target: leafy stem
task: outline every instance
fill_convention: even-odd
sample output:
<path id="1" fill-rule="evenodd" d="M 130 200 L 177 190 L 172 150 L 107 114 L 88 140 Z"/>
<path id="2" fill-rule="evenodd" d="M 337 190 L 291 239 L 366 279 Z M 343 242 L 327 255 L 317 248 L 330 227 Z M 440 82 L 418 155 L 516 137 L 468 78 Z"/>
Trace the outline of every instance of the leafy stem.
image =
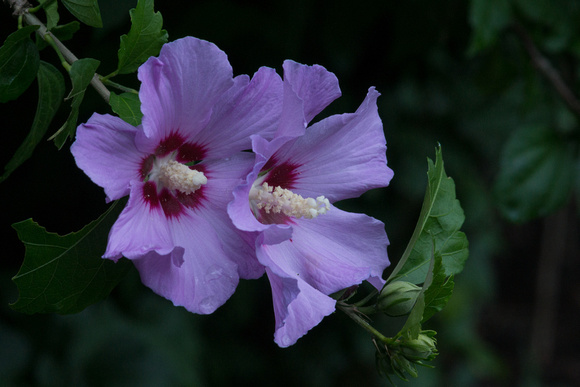
<path id="1" fill-rule="evenodd" d="M 26 23 L 30 25 L 39 25 L 37 32 L 41 38 L 56 49 L 60 53 L 59 58 L 64 58 L 66 63 L 70 65 L 78 60 L 78 58 L 55 36 L 51 32 L 47 30 L 46 26 L 35 16 L 27 12 L 23 12 L 22 15 Z M 92 86 L 107 103 L 108 103 L 110 96 L 110 92 L 102 82 L 96 73 L 91 82 Z"/>

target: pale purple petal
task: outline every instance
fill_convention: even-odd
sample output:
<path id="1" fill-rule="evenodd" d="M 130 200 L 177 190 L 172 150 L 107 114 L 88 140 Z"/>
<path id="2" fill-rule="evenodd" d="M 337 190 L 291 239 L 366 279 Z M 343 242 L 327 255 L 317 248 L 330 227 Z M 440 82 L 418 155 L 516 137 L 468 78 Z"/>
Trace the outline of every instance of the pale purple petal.
<path id="1" fill-rule="evenodd" d="M 302 280 L 323 293 L 328 295 L 376 276 L 380 277 L 389 263 L 387 255 L 388 242 L 383 223 L 366 215 L 346 212 L 332 206 L 328 212 L 313 219 L 294 219 L 292 238 L 277 244 L 260 246 L 263 250 L 288 277 Z"/>
<path id="2" fill-rule="evenodd" d="M 328 71 L 323 67 L 318 65 L 308 66 L 290 60 L 286 60 L 283 65 L 284 73 L 284 80 L 289 83 L 296 94 L 303 102 L 304 118 L 308 123 L 319 113 L 333 101 L 341 95 L 338 80 L 334 74 Z"/>
<path id="3" fill-rule="evenodd" d="M 255 279 L 263 275 L 264 269 L 255 256 L 255 242 L 256 234 L 242 231 L 236 228 L 226 212 L 227 205 L 233 198 L 232 190 L 241 183 L 252 167 L 254 160 L 254 154 L 244 152 L 225 159 L 213 160 L 207 160 L 202 163 L 206 171 L 208 183 L 204 188 L 205 203 L 197 211 L 198 215 L 206 219 L 216 231 L 225 252 L 238 266 L 240 277 L 246 279 Z"/>
<path id="4" fill-rule="evenodd" d="M 298 166 L 295 171 L 297 178 L 293 185 L 296 193 L 310 197 L 325 196 L 332 202 L 348 198 L 357 197 L 369 189 L 387 186 L 393 176 L 393 171 L 387 167 L 386 152 L 386 144 L 381 120 L 378 115 L 376 101 L 379 94 L 372 87 L 356 113 L 332 116 L 319 122 L 308 128 L 305 135 L 283 145 L 276 153 L 276 164 L 287 162 Z"/>
<path id="5" fill-rule="evenodd" d="M 184 307 L 189 311 L 200 314 L 209 314 L 225 303 L 233 293 L 238 283 L 237 267 L 222 250 L 220 241 L 213 227 L 203 217 L 189 211 L 175 219 L 171 220 L 170 226 L 176 245 L 184 249 L 183 261 L 180 265 L 170 257 L 154 253 L 150 253 L 139 259 L 133 261 L 140 274 L 142 282 L 158 294 L 172 301 L 174 305 Z"/>
<path id="6" fill-rule="evenodd" d="M 271 286 L 275 317 L 275 328 L 274 341 L 281 347 L 287 347 L 294 344 L 299 338 L 303 336 L 311 329 L 320 323 L 324 317 L 334 312 L 335 308 L 335 300 L 325 295 L 313 288 L 303 281 L 277 275 L 269 267 L 266 269 Z"/>
<path id="7" fill-rule="evenodd" d="M 237 151 L 247 150 L 251 148 L 250 136 L 258 134 L 268 139 L 272 137 L 280 119 L 282 108 L 283 82 L 273 68 L 261 67 L 248 84 L 248 76 L 239 76 L 235 78 L 235 86 L 228 90 L 216 104 L 210 122 L 196 137 L 196 141 L 203 144 L 208 144 L 207 158 L 226 157 Z"/>
<path id="8" fill-rule="evenodd" d="M 95 113 L 86 123 L 79 126 L 77 130 L 75 142 L 71 146 L 71 151 L 79 168 L 83 170 L 96 184 L 104 188 L 108 201 L 119 199 L 129 193 L 129 182 L 133 180 L 140 180 L 140 164 L 145 155 L 136 149 L 135 140 L 137 129 L 117 117 Z"/>
<path id="9" fill-rule="evenodd" d="M 233 72 L 225 53 L 210 42 L 190 37 L 186 37 L 164 45 L 158 58 L 152 57 L 138 69 L 138 78 L 142 83 L 139 93 L 143 115 L 143 130 L 148 137 L 162 139 L 177 132 L 187 140 L 194 139 L 196 134 L 209 122 L 214 105 L 233 84 Z"/>
<path id="10" fill-rule="evenodd" d="M 124 256 L 130 259 L 138 258 L 151 251 L 155 251 L 163 255 L 169 254 L 173 250 L 175 245 L 171 236 L 168 222 L 165 214 L 160 206 L 152 207 L 144 200 L 143 191 L 144 183 L 134 180 L 131 184 L 131 190 L 129 201 L 110 231 L 108 245 L 104 257 L 107 258 L 117 259 Z"/>

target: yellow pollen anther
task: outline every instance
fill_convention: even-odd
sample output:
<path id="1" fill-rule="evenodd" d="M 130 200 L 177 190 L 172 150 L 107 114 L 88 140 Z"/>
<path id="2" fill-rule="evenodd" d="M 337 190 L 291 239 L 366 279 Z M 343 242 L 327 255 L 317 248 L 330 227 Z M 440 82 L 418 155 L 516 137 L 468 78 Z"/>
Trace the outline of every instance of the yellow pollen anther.
<path id="1" fill-rule="evenodd" d="M 264 210 L 267 214 L 272 213 L 282 213 L 288 216 L 298 218 L 303 217 L 307 219 L 311 219 L 316 217 L 321 214 L 325 214 L 330 208 L 330 203 L 323 195 L 316 198 L 304 198 L 300 195 L 296 194 L 289 190 L 278 187 L 273 187 L 264 182 L 261 186 L 253 187 L 250 193 L 250 199 L 258 209 Z"/>
<path id="2" fill-rule="evenodd" d="M 172 190 L 178 190 L 186 194 L 189 194 L 194 192 L 201 187 L 201 185 L 207 184 L 207 179 L 203 173 L 199 171 L 191 169 L 187 166 L 174 160 L 170 160 L 162 165 L 159 170 L 159 180 L 164 186 Z"/>

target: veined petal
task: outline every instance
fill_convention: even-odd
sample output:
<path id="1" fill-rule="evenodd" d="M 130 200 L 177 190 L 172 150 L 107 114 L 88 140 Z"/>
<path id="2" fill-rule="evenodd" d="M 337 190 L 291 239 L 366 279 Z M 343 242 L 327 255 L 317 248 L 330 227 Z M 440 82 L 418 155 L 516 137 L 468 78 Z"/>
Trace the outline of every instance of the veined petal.
<path id="1" fill-rule="evenodd" d="M 332 202 L 348 198 L 357 197 L 369 189 L 387 186 L 393 176 L 393 171 L 387 167 L 386 152 L 386 144 L 381 120 L 378 115 L 376 101 L 379 94 L 372 87 L 356 113 L 332 116 L 319 122 L 308 128 L 305 135 L 284 144 L 276 153 L 277 164 L 287 162 L 298 166 L 294 172 L 297 177 L 294 185 L 296 193 L 310 197 L 325 196 Z"/>
<path id="2" fill-rule="evenodd" d="M 304 117 L 308 123 L 333 101 L 341 95 L 340 88 L 336 76 L 321 66 L 317 65 L 309 66 L 297 63 L 291 60 L 286 60 L 283 65 L 284 73 L 284 79 L 289 83 L 296 94 L 303 102 Z"/>
<path id="3" fill-rule="evenodd" d="M 305 282 L 301 280 L 277 274 L 269 266 L 266 270 L 271 285 L 275 318 L 275 328 L 274 341 L 281 347 L 287 347 L 294 344 L 299 338 L 303 336 L 311 329 L 320 323 L 324 317 L 329 315 L 335 311 L 335 300 L 323 294 L 310 286 Z"/>
<path id="4" fill-rule="evenodd" d="M 386 250 L 388 242 L 383 223 L 366 215 L 346 212 L 333 207 L 326 213 L 313 219 L 294 219 L 292 238 L 277 244 L 259 246 L 263 251 L 288 277 L 303 280 L 311 286 L 327 295 L 361 282 L 371 277 L 381 277 L 384 270 L 389 264 Z M 268 266 L 265 262 L 261 263 Z"/>
<path id="5" fill-rule="evenodd" d="M 229 89 L 216 104 L 210 122 L 195 139 L 203 144 L 208 144 L 208 158 L 226 157 L 235 152 L 249 149 L 251 145 L 250 140 L 251 135 L 260 135 L 266 138 L 272 137 L 280 119 L 282 108 L 283 82 L 273 68 L 261 67 L 248 83 L 248 76 L 239 76 L 235 78 L 235 86 Z"/>
<path id="6" fill-rule="evenodd" d="M 207 220 L 216 231 L 217 235 L 221 242 L 225 253 L 231 260 L 237 264 L 240 277 L 246 279 L 255 279 L 263 275 L 265 269 L 257 260 L 255 253 L 255 241 L 257 234 L 239 230 L 233 224 L 226 211 L 227 205 L 233 198 L 232 190 L 243 182 L 242 178 L 249 172 L 253 165 L 254 155 L 250 153 L 244 152 L 226 159 L 216 160 L 208 160 L 203 163 L 208 177 L 208 183 L 205 189 L 206 203 L 198 209 L 197 214 Z"/>
<path id="7" fill-rule="evenodd" d="M 145 200 L 143 192 L 144 183 L 134 180 L 131 184 L 131 191 L 128 203 L 111 229 L 107 248 L 104 257 L 116 260 L 122 256 L 132 259 L 138 258 L 151 251 L 155 251 L 162 255 L 170 254 L 175 247 L 166 216 L 160 206 L 152 206 Z"/>
<path id="8" fill-rule="evenodd" d="M 188 140 L 193 139 L 196 135 L 209 121 L 214 105 L 233 84 L 233 72 L 225 53 L 210 42 L 190 37 L 186 37 L 164 45 L 158 58 L 152 57 L 139 68 L 138 77 L 142 83 L 139 93 L 143 115 L 143 129 L 148 138 L 163 139 L 175 133 Z"/>
<path id="9" fill-rule="evenodd" d="M 71 151 L 78 167 L 84 171 L 96 184 L 104 188 L 108 201 L 115 200 L 127 195 L 130 189 L 129 185 L 130 181 L 139 179 L 140 164 L 145 155 L 135 147 L 135 137 L 138 130 L 117 117 L 109 115 L 101 115 L 94 113 L 87 123 L 78 126 L 75 140 L 71 147 Z"/>
<path id="10" fill-rule="evenodd" d="M 142 282 L 158 294 L 172 301 L 174 305 L 184 307 L 189 311 L 200 314 L 209 314 L 225 303 L 233 293 L 238 283 L 237 266 L 226 255 L 222 249 L 220 241 L 213 227 L 202 217 L 195 214 L 191 211 L 169 222 L 176 245 L 184 249 L 183 261 L 180 266 L 170 257 L 151 252 L 140 259 L 133 261 L 140 274 Z"/>

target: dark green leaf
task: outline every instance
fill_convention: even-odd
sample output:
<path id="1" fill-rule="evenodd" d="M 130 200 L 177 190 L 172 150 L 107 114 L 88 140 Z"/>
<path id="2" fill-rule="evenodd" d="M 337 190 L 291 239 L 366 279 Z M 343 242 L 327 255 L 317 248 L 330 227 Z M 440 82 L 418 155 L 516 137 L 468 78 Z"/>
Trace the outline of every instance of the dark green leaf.
<path id="1" fill-rule="evenodd" d="M 443 256 L 443 265 L 446 275 L 456 274 L 462 270 L 468 255 L 468 243 L 465 234 L 459 230 L 464 222 L 464 214 L 459 202 L 455 196 L 455 185 L 452 179 L 446 176 L 440 147 L 436 153 L 436 160 L 435 164 L 428 158 L 428 185 L 419 220 L 409 243 L 400 260 L 390 276 L 388 282 L 399 280 L 406 281 L 417 284 L 424 282 L 428 271 L 429 263 L 433 254 Z"/>
<path id="2" fill-rule="evenodd" d="M 128 34 L 121 36 L 120 48 L 118 52 L 119 61 L 117 70 L 119 74 L 130 73 L 136 71 L 138 67 L 150 57 L 158 54 L 163 44 L 167 42 L 168 36 L 166 31 L 162 30 L 163 20 L 160 12 L 154 12 L 154 4 L 153 0 L 139 0 L 136 8 L 130 11 L 132 25 Z"/>
<path id="3" fill-rule="evenodd" d="M 494 191 L 502 214 L 511 221 L 520 222 L 547 215 L 563 205 L 568 199 L 572 191 L 575 171 L 574 147 L 553 131 L 543 126 L 526 126 L 514 132 L 505 146 L 500 163 L 500 171 L 495 184 Z"/>
<path id="4" fill-rule="evenodd" d="M 69 73 L 72 83 L 72 89 L 67 99 L 72 98 L 71 108 L 71 112 L 66 122 L 50 139 L 50 140 L 54 139 L 56 145 L 59 149 L 62 147 L 69 136 L 73 137 L 76 127 L 79 110 L 79 107 L 84 97 L 85 92 L 93 77 L 100 62 L 91 58 L 85 58 L 74 62 Z"/>
<path id="5" fill-rule="evenodd" d="M 95 27 L 102 28 L 102 23 L 101 16 L 99 6 L 97 0 L 61 0 L 63 4 L 77 19 L 86 24 L 90 26 Z"/>
<path id="6" fill-rule="evenodd" d="M 19 290 L 19 298 L 11 307 L 15 310 L 28 314 L 37 313 L 53 313 L 66 314 L 75 313 L 105 298 L 123 277 L 130 266 L 129 261 L 122 259 L 116 263 L 112 261 L 101 258 L 106 246 L 109 231 L 123 207 L 125 200 L 115 202 L 103 215 L 77 232 L 62 236 L 49 232 L 30 219 L 12 225 L 27 248 L 24 261 L 18 273 L 13 279 Z"/>
<path id="7" fill-rule="evenodd" d="M 59 19 L 58 8 L 58 4 L 56 0 L 39 0 L 40 3 L 45 11 L 47 19 L 46 26 L 47 29 L 50 30 L 57 26 Z"/>
<path id="8" fill-rule="evenodd" d="M 495 43 L 500 33 L 511 21 L 511 9 L 510 2 L 503 0 L 471 0 L 470 5 L 469 20 L 473 30 L 469 50 L 469 54 L 475 54 L 481 50 L 487 48 Z"/>
<path id="9" fill-rule="evenodd" d="M 442 310 L 448 302 L 452 294 L 454 286 L 453 276 L 446 276 L 442 261 L 442 257 L 439 253 L 434 256 L 434 264 L 430 283 L 424 294 L 425 298 L 425 306 L 421 323 L 426 321 L 436 313 Z"/>
<path id="10" fill-rule="evenodd" d="M 61 42 L 71 39 L 75 33 L 79 30 L 80 26 L 80 22 L 74 21 L 64 25 L 58 26 L 52 29 L 51 33 L 57 37 Z M 37 47 L 41 50 L 49 45 L 41 38 L 37 36 L 37 42 L 36 40 Z"/>
<path id="11" fill-rule="evenodd" d="M 48 63 L 41 61 L 38 72 L 39 98 L 35 116 L 31 130 L 23 142 L 5 168 L 4 174 L 0 178 L 0 183 L 4 180 L 19 166 L 32 155 L 35 148 L 45 134 L 55 114 L 63 99 L 65 89 L 63 76 L 56 68 Z"/>
<path id="12" fill-rule="evenodd" d="M 0 102 L 5 102 L 16 99 L 19 96 L 27 89 L 35 78 L 38 70 L 39 62 L 39 55 L 38 50 L 30 38 L 30 34 L 36 30 L 39 26 L 26 26 L 9 35 L 0 50 Z"/>
<path id="13" fill-rule="evenodd" d="M 114 93 L 111 93 L 109 103 L 112 109 L 121 119 L 134 126 L 141 124 L 142 114 L 140 108 L 141 104 L 138 95 L 133 93 L 125 93 L 118 95 Z"/>

